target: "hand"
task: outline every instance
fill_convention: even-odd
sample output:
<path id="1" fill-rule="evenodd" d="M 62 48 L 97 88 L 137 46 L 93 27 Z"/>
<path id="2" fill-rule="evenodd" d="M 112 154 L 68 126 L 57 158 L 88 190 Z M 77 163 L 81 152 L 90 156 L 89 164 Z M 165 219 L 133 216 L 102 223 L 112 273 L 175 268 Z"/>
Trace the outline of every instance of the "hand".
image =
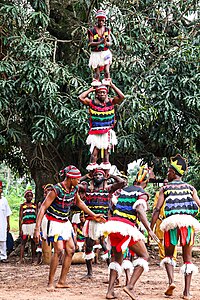
<path id="1" fill-rule="evenodd" d="M 33 238 L 36 244 L 39 244 L 40 236 L 40 229 L 36 228 L 35 227 L 34 232 Z"/>
<path id="2" fill-rule="evenodd" d="M 150 230 L 148 233 L 151 238 L 157 243 L 160 243 L 160 240 L 159 239 L 151 229 Z"/>
<path id="3" fill-rule="evenodd" d="M 105 223 L 106 221 L 106 220 L 103 215 L 99 214 L 95 214 L 94 217 L 93 217 L 96 222 L 101 223 Z"/>

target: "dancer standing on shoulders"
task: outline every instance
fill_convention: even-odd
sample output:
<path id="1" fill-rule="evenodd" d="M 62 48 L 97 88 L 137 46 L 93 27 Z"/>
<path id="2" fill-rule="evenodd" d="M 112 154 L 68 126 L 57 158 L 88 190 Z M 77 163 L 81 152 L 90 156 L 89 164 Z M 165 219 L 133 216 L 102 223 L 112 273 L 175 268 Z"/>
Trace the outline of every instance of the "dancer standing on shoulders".
<path id="1" fill-rule="evenodd" d="M 105 170 L 109 170 L 111 166 L 109 159 L 109 154 L 114 147 L 117 143 L 116 135 L 113 129 L 115 124 L 115 104 L 120 104 L 124 98 L 124 95 L 119 88 L 116 87 L 111 80 L 110 86 L 114 91 L 117 95 L 112 98 L 108 98 L 108 90 L 106 86 L 101 86 L 95 89 L 93 87 L 84 92 L 79 96 L 79 100 L 85 105 L 89 106 L 90 118 L 90 126 L 89 135 L 86 141 L 87 144 L 91 146 L 90 149 L 91 154 L 90 163 L 87 167 L 87 170 L 90 171 L 98 168 L 97 162 L 99 151 L 101 151 L 102 163 L 100 167 Z M 95 99 L 93 100 L 88 97 L 90 93 L 95 91 Z"/>
<path id="2" fill-rule="evenodd" d="M 90 49 L 91 47 L 91 53 L 89 61 L 89 67 L 91 67 L 94 72 L 92 86 L 97 86 L 101 85 L 100 78 L 100 72 L 104 70 L 104 78 L 101 84 L 110 85 L 110 70 L 109 72 L 110 65 L 112 61 L 112 55 L 110 50 L 109 49 L 111 45 L 110 29 L 109 28 L 105 26 L 106 17 L 106 13 L 102 10 L 98 10 L 96 14 L 97 24 L 95 27 L 88 30 L 89 44 Z"/>

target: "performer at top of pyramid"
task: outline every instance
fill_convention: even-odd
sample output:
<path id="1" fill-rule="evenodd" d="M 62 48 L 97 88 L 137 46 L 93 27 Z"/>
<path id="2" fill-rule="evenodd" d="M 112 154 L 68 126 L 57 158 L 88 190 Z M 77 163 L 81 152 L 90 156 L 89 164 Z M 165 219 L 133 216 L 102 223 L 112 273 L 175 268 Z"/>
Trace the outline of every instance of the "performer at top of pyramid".
<path id="1" fill-rule="evenodd" d="M 106 85 L 110 85 L 110 72 L 109 68 L 112 61 L 112 57 L 111 50 L 110 52 L 109 48 L 111 45 L 110 29 L 109 28 L 105 26 L 106 17 L 106 13 L 102 10 L 98 10 L 96 13 L 97 25 L 92 28 L 88 30 L 89 44 L 90 49 L 91 47 L 91 53 L 89 61 L 89 65 L 93 70 L 94 74 L 93 75 L 93 79 L 92 86 L 98 86 L 102 84 Z M 101 84 L 100 79 L 100 72 L 104 70 L 104 78 Z"/>

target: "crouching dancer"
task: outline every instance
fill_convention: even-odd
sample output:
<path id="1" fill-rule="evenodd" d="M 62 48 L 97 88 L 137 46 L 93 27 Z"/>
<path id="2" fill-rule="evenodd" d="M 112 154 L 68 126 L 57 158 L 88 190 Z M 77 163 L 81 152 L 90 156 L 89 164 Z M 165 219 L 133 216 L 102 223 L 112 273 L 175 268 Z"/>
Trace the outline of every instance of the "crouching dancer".
<path id="1" fill-rule="evenodd" d="M 114 284 L 116 279 L 120 277 L 122 270 L 123 253 L 126 249 L 128 247 L 132 256 L 135 252 L 138 258 L 133 261 L 134 270 L 130 279 L 124 290 L 130 297 L 132 299 L 136 299 L 134 292 L 134 286 L 144 270 L 148 272 L 148 253 L 144 242 L 145 238 L 141 232 L 136 228 L 137 217 L 143 223 L 151 238 L 158 242 L 159 240 L 150 228 L 145 212 L 147 208 L 147 201 L 149 197 L 147 193 L 143 190 L 147 186 L 149 175 L 148 171 L 143 167 L 141 167 L 136 177 L 135 185 L 122 189 L 117 200 L 113 214 L 109 221 L 103 225 L 103 234 L 108 235 L 108 239 L 111 245 L 114 256 L 114 261 L 109 265 L 110 273 L 108 290 L 106 296 L 107 299 L 112 299 L 116 298 L 114 291 Z"/>
<path id="2" fill-rule="evenodd" d="M 43 203 L 42 204 L 36 220 L 36 225 L 34 235 L 37 244 L 39 242 L 40 228 L 41 222 L 43 228 L 42 229 L 44 236 L 47 236 L 48 242 L 53 242 L 54 252 L 51 261 L 50 266 L 48 286 L 47 291 L 53 291 L 54 287 L 53 283 L 55 274 L 58 264 L 60 255 L 64 248 L 65 252 L 62 264 L 61 274 L 58 282 L 55 288 L 66 288 L 70 287 L 66 283 L 66 277 L 70 267 L 73 255 L 75 251 L 75 246 L 73 238 L 73 228 L 68 218 L 71 206 L 75 204 L 82 210 L 92 217 L 98 222 L 104 222 L 105 220 L 102 215 L 93 213 L 84 203 L 80 198 L 78 191 L 78 185 L 81 174 L 79 170 L 74 166 L 67 166 L 62 172 L 64 179 L 63 181 L 54 185 L 52 191 L 48 193 Z M 44 222 L 42 222 L 44 216 Z"/>

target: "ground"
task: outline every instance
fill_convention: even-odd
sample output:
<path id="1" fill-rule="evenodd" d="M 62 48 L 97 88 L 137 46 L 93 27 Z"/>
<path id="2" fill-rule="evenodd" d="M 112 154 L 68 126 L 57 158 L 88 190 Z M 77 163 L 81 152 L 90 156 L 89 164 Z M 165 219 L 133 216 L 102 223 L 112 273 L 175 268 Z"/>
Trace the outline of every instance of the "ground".
<path id="1" fill-rule="evenodd" d="M 94 280 L 85 281 L 81 281 L 81 277 L 85 275 L 86 271 L 86 264 L 72 265 L 68 277 L 68 282 L 71 288 L 65 289 L 58 289 L 54 292 L 51 293 L 46 291 L 46 286 L 48 277 L 49 265 L 38 265 L 40 266 L 31 265 L 29 261 L 22 265 L 16 264 L 16 258 L 12 258 L 10 263 L 5 264 L 1 263 L 0 266 L 0 300 L 9 300 L 13 299 L 22 300 L 49 300 L 50 298 L 53 300 L 96 300 L 105 299 L 107 284 L 102 282 L 107 278 L 107 267 L 105 262 L 101 262 L 101 264 L 93 265 L 93 269 L 95 276 Z M 167 279 L 165 271 L 158 266 L 158 257 L 154 250 L 150 255 L 149 272 L 142 275 L 136 286 L 136 291 L 139 300 L 152 300 L 157 299 L 161 300 L 168 299 L 163 295 L 166 288 Z M 175 268 L 175 282 L 177 286 L 175 290 L 174 295 L 171 299 L 181 299 L 184 281 L 183 275 L 179 273 L 180 267 L 182 264 L 181 257 L 179 254 L 178 259 L 178 267 Z M 200 300 L 200 273 L 193 276 L 191 287 L 191 292 L 194 300 Z M 119 300 L 126 300 L 131 299 L 123 291 L 125 279 L 123 274 L 121 281 L 121 287 L 116 288 L 116 292 Z M 193 262 L 200 268 L 200 260 L 197 255 Z M 59 266 L 57 271 L 55 280 L 57 280 L 59 275 L 61 266 Z"/>

